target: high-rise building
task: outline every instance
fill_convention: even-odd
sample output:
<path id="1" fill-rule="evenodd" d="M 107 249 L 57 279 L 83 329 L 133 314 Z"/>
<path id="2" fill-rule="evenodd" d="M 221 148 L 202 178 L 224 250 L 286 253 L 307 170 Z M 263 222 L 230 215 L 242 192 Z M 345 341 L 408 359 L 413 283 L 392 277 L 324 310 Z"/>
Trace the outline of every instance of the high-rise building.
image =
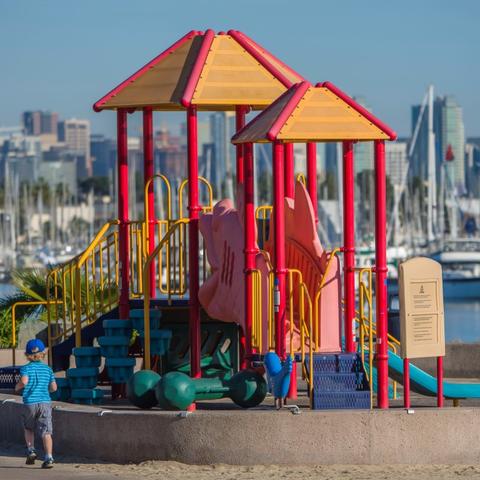
<path id="1" fill-rule="evenodd" d="M 100 176 L 107 177 L 111 174 L 111 170 L 115 167 L 116 157 L 116 144 L 114 140 L 99 134 L 92 134 L 90 138 L 90 148 L 92 163 L 92 171 L 94 176 Z"/>
<path id="2" fill-rule="evenodd" d="M 23 112 L 22 117 L 22 123 L 24 127 L 25 133 L 28 135 L 33 135 L 38 136 L 41 132 L 41 111 L 26 111 L 28 112 Z"/>
<path id="3" fill-rule="evenodd" d="M 468 138 L 466 145 L 465 167 L 466 169 L 466 185 L 468 193 L 470 197 L 480 198 L 480 138 Z"/>
<path id="4" fill-rule="evenodd" d="M 26 134 L 36 136 L 44 134 L 49 134 L 57 136 L 58 117 L 58 113 L 47 111 L 27 111 L 22 113 L 22 122 Z"/>
<path id="5" fill-rule="evenodd" d="M 4 179 L 8 171 L 8 176 L 18 179 L 20 183 L 25 182 L 30 183 L 38 180 L 38 169 L 42 156 L 40 139 L 35 136 L 27 136 L 20 134 L 18 135 L 12 135 L 9 139 L 4 141 L 0 154 L 0 178 Z"/>
<path id="6" fill-rule="evenodd" d="M 451 95 L 436 98 L 434 105 L 434 127 L 436 139 L 437 165 L 445 161 L 446 170 L 450 180 L 459 192 L 463 193 L 465 189 L 465 138 L 462 109 Z"/>
<path id="7" fill-rule="evenodd" d="M 437 182 L 440 180 L 441 167 L 445 165 L 449 180 L 459 192 L 465 191 L 465 139 L 462 110 L 451 95 L 435 98 L 433 106 L 433 129 L 435 137 L 436 167 Z M 411 159 L 412 175 L 420 178 L 425 181 L 428 179 L 428 104 L 418 127 L 418 132 Z M 419 104 L 412 107 L 412 137 L 413 137 L 422 108 Z"/>
<path id="8" fill-rule="evenodd" d="M 92 169 L 90 149 L 90 122 L 87 120 L 82 120 L 73 118 L 59 123 L 58 133 L 59 141 L 64 142 L 67 149 L 79 157 L 77 164 L 78 179 L 82 179 L 92 175 Z"/>
<path id="9" fill-rule="evenodd" d="M 59 188 L 59 185 L 64 185 L 64 190 L 66 194 L 76 197 L 77 193 L 77 176 L 76 159 L 67 155 L 62 155 L 60 151 L 58 156 L 54 155 L 50 154 L 48 160 L 40 162 L 38 177 L 44 180 L 50 187 L 54 191 Z"/>
<path id="10" fill-rule="evenodd" d="M 422 109 L 422 105 L 414 105 L 411 109 L 411 141 L 416 141 L 412 151 L 411 166 L 411 176 L 426 180 L 428 177 L 428 122 L 427 118 L 428 114 L 428 106 L 426 106 L 420 123 L 418 126 L 418 132 L 416 138 L 414 138 L 415 131 Z"/>
<path id="11" fill-rule="evenodd" d="M 407 172 L 408 164 L 407 141 L 398 139 L 396 142 L 385 142 L 385 149 L 386 171 L 392 185 L 396 187 L 401 185 Z"/>

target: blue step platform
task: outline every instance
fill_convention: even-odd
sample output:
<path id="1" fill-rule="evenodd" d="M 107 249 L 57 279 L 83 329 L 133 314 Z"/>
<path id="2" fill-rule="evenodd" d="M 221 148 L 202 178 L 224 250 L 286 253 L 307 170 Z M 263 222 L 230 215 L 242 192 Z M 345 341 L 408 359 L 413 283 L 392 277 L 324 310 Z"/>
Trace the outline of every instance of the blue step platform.
<path id="1" fill-rule="evenodd" d="M 354 353 L 322 353 L 313 355 L 313 397 L 312 405 L 313 409 L 369 409 L 371 404 L 370 397 L 370 391 L 361 360 L 358 354 Z M 308 370 L 309 365 L 309 359 L 307 355 L 305 363 Z"/>

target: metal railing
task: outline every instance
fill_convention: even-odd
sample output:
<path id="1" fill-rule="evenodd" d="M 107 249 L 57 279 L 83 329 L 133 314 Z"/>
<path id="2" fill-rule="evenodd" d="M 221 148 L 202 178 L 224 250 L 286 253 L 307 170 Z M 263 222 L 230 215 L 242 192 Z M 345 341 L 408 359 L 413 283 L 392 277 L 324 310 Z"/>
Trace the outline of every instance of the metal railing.
<path id="1" fill-rule="evenodd" d="M 296 181 L 302 183 L 305 187 L 307 184 L 307 180 L 305 174 L 300 172 L 296 176 Z"/>
<path id="2" fill-rule="evenodd" d="M 46 305 L 48 324 L 49 346 L 66 339 L 75 332 L 77 346 L 81 341 L 81 329 L 118 305 L 119 295 L 119 255 L 118 234 L 119 220 L 113 220 L 102 227 L 85 251 L 64 264 L 53 269 L 47 274 L 46 285 Z M 173 295 L 181 297 L 185 295 L 188 289 L 187 235 L 186 226 L 188 219 L 183 219 L 183 198 L 188 180 L 182 182 L 177 191 L 180 220 L 172 221 L 172 189 L 167 177 L 157 173 L 145 183 L 145 204 L 143 221 L 133 221 L 128 223 L 130 287 L 129 298 L 141 298 L 145 293 L 144 266 L 149 258 L 149 266 L 154 265 L 154 276 L 157 282 L 156 289 L 169 298 Z M 148 191 L 155 178 L 162 180 L 166 189 L 166 218 L 155 220 L 153 230 L 149 221 Z M 213 211 L 213 190 L 209 182 L 200 176 L 199 180 L 206 188 L 207 203 L 202 207 L 203 214 Z M 201 282 L 206 279 L 208 268 L 204 243 L 202 238 L 200 249 L 201 253 Z M 154 256 L 149 255 L 150 237 L 152 230 L 159 245 L 165 246 L 165 238 L 168 238 L 167 248 L 156 248 Z"/>
<path id="3" fill-rule="evenodd" d="M 13 304 L 11 310 L 11 326 L 12 330 L 11 334 L 12 364 L 14 367 L 16 364 L 16 351 L 17 346 L 16 323 L 17 325 L 16 318 L 16 311 L 17 307 L 26 306 L 36 306 L 47 305 L 47 301 L 19 301 Z M 50 348 L 48 351 L 49 358 L 50 356 Z"/>
<path id="4" fill-rule="evenodd" d="M 368 368 L 364 368 L 369 384 L 370 389 L 371 409 L 373 406 L 373 380 L 374 358 L 374 348 L 376 336 L 376 331 L 375 322 L 373 318 L 374 305 L 373 304 L 373 272 L 372 268 L 365 267 L 355 269 L 358 274 L 358 308 L 355 319 L 358 326 L 358 334 L 360 354 L 363 365 L 366 365 L 365 357 L 368 356 Z M 387 333 L 388 348 L 395 353 L 400 346 L 399 340 Z M 393 398 L 397 399 L 397 382 L 392 380 Z"/>
<path id="5" fill-rule="evenodd" d="M 261 226 L 260 230 L 257 235 L 258 237 L 258 243 L 263 246 L 268 239 L 269 229 L 269 221 L 272 215 L 273 207 L 269 205 L 263 205 L 265 206 L 260 206 L 256 208 L 255 213 L 255 218 L 256 222 L 261 221 Z"/>
<path id="6" fill-rule="evenodd" d="M 47 310 L 49 341 L 50 346 L 59 340 L 64 340 L 75 332 L 77 345 L 80 340 L 80 330 L 85 324 L 89 324 L 96 320 L 98 316 L 112 309 L 118 302 L 118 287 L 119 275 L 118 252 L 118 219 L 104 224 L 86 250 L 68 262 L 50 271 L 47 276 Z"/>
<path id="7" fill-rule="evenodd" d="M 251 339 L 252 349 L 261 352 L 263 343 L 263 324 L 262 320 L 263 316 L 263 300 L 262 275 L 260 270 L 256 269 L 250 272 L 252 276 L 252 287 L 253 293 L 252 310 L 251 314 L 252 322 Z M 267 308 L 269 308 L 269 304 L 267 304 Z"/>
<path id="8" fill-rule="evenodd" d="M 307 286 L 303 281 L 303 276 L 301 271 L 296 269 L 288 269 L 287 276 L 287 301 L 289 317 L 290 356 L 294 356 L 296 352 L 301 354 L 302 378 L 307 381 L 308 391 L 309 389 L 310 406 L 312 406 L 313 392 L 313 354 L 318 348 L 319 339 L 318 334 L 318 329 L 314 326 L 318 321 L 318 317 L 314 317 L 314 311 L 311 296 Z M 300 352 L 294 348 L 295 325 L 297 324 L 300 336 Z M 308 369 L 305 363 L 307 348 L 308 346 Z"/>
<path id="9" fill-rule="evenodd" d="M 204 185 L 207 191 L 208 202 L 202 206 L 202 213 L 210 213 L 213 209 L 213 189 L 211 185 L 208 180 L 201 176 L 198 177 L 200 182 Z M 183 211 L 183 203 L 184 189 L 188 184 L 190 180 L 186 179 L 182 181 L 178 190 L 178 206 L 179 218 L 181 219 L 185 218 Z"/>

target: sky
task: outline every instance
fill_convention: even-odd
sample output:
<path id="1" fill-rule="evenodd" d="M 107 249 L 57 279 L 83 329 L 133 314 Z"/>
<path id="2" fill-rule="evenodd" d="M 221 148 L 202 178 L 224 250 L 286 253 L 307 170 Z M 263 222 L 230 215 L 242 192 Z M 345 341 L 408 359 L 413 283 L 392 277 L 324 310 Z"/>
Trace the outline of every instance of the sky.
<path id="1" fill-rule="evenodd" d="M 480 1 L 476 0 L 339 0 L 335 1 L 315 0 L 71 0 L 0 0 L 0 126 L 18 125 L 21 111 L 41 109 L 56 111 L 63 118 L 90 118 L 93 133 L 115 134 L 115 118 L 113 112 L 93 113 L 92 104 L 111 89 L 190 30 L 241 30 L 311 81 L 331 81 L 351 95 L 362 95 L 374 113 L 402 136 L 410 133 L 410 105 L 420 102 L 429 83 L 434 83 L 438 95 L 452 94 L 463 108 L 467 136 L 480 136 L 480 37 L 477 32 L 480 21 Z"/>

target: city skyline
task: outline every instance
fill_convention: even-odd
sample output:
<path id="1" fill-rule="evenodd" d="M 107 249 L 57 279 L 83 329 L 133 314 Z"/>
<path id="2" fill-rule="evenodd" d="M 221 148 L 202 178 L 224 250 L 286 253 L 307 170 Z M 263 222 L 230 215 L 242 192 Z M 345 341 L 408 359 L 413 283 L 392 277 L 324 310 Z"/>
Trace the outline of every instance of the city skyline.
<path id="1" fill-rule="evenodd" d="M 283 20 L 271 18 L 272 2 L 245 1 L 233 17 L 230 6 L 216 1 L 194 3 L 179 16 L 173 6 L 146 1 L 136 7 L 123 1 L 105 1 L 99 4 L 87 0 L 80 5 L 67 4 L 53 0 L 47 3 L 8 2 L 0 0 L 3 15 L 0 19 L 1 33 L 14 41 L 1 43 L 0 50 L 6 75 L 0 78 L 0 126 L 19 124 L 18 112 L 31 109 L 56 111 L 64 118 L 76 116 L 91 120 L 93 133 L 113 134 L 111 114 L 94 114 L 90 106 L 112 86 L 170 45 L 172 39 L 180 36 L 191 28 L 241 29 L 255 37 L 263 45 L 310 80 L 332 80 L 350 94 L 365 96 L 374 112 L 393 126 L 401 137 L 410 133 L 410 105 L 418 103 L 427 85 L 434 82 L 437 91 L 453 96 L 463 108 L 467 136 L 480 135 L 477 112 L 480 108 L 480 99 L 476 93 L 480 69 L 471 60 L 475 55 L 475 19 L 480 11 L 480 5 L 466 1 L 459 7 L 444 1 L 425 1 L 420 5 L 405 1 L 401 8 L 374 1 L 365 6 L 348 1 L 341 10 L 326 4 L 319 8 L 317 3 L 305 2 L 304 9 L 294 10 Z M 122 20 L 110 22 L 96 21 L 111 12 L 119 14 Z M 20 25 L 29 35 L 19 36 L 16 26 Z M 320 15 L 305 16 L 304 11 L 309 8 Z M 287 7 L 289 3 L 280 1 L 274 5 Z M 42 71 L 41 76 L 31 74 L 36 68 Z M 129 28 L 128 20 L 134 22 L 135 28 Z M 171 121 L 169 116 L 164 115 L 159 118 Z M 403 25 L 406 34 L 400 34 Z"/>

